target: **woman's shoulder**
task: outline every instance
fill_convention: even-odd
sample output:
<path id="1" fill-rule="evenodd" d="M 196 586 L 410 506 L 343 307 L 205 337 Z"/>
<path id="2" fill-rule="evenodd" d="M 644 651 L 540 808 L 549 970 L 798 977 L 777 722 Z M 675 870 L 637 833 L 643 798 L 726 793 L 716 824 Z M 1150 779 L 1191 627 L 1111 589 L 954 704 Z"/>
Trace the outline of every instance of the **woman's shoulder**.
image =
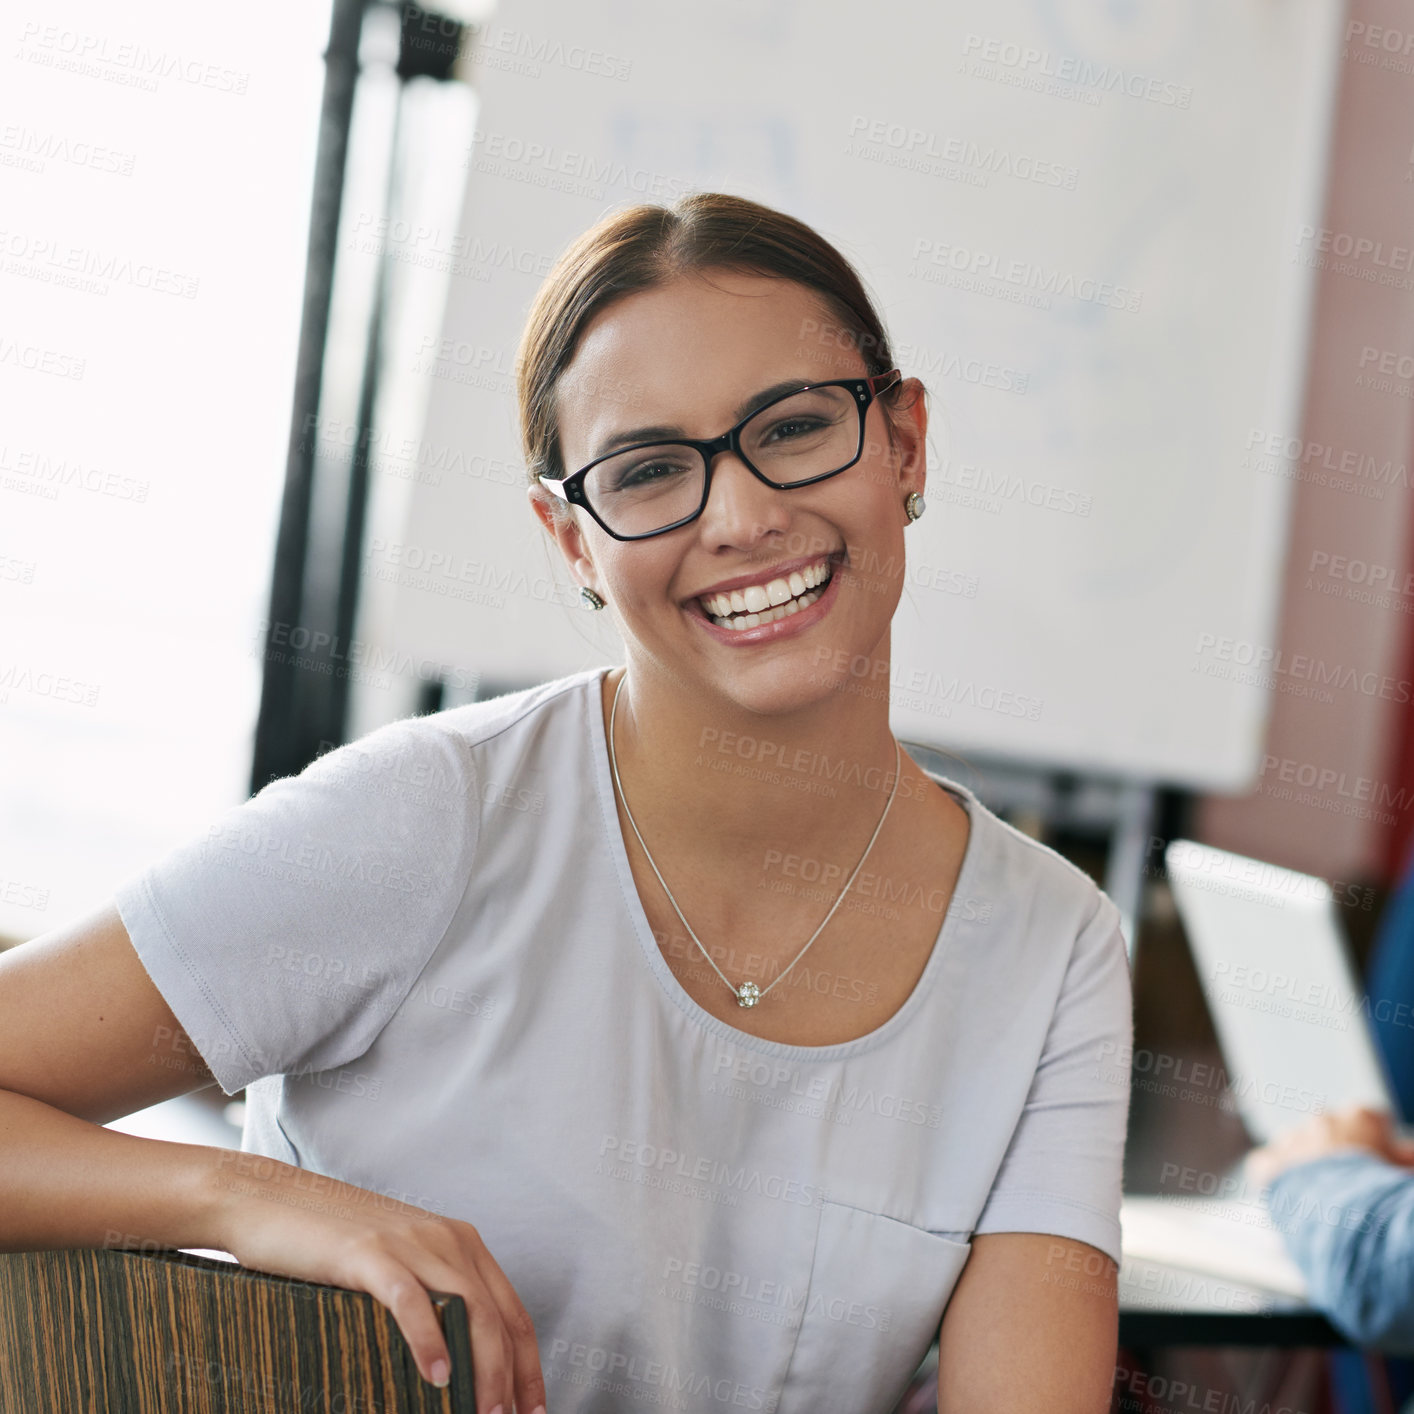
<path id="1" fill-rule="evenodd" d="M 418 717 L 402 719 L 404 725 L 416 724 L 413 729 L 426 737 L 454 741 L 467 749 L 493 745 L 500 737 L 518 727 L 542 722 L 547 719 L 573 719 L 585 710 L 588 703 L 598 703 L 597 684 L 605 669 L 595 667 L 522 688 L 512 688 L 473 702 L 447 708 Z"/>
<path id="2" fill-rule="evenodd" d="M 572 751 L 579 702 L 597 669 L 431 713 L 393 719 L 317 756 L 300 773 L 273 780 L 240 809 L 243 820 L 270 819 L 322 830 L 340 838 L 366 837 L 387 842 L 397 841 L 465 858 L 476 842 L 479 812 L 467 809 L 468 801 L 485 795 L 495 783 L 540 772 L 559 741 L 563 751 Z M 530 736 L 515 734 L 514 727 L 529 724 Z"/>
<path id="3" fill-rule="evenodd" d="M 598 699 L 592 689 L 604 669 L 593 668 L 523 688 L 509 689 L 493 696 L 423 714 L 398 718 L 373 728 L 318 758 L 306 770 L 305 775 L 353 778 L 462 798 L 470 781 L 484 774 L 500 750 L 522 755 L 528 740 L 547 750 L 558 726 L 573 732 L 589 701 Z"/>
<path id="4" fill-rule="evenodd" d="M 927 774 L 958 797 L 968 812 L 971 831 L 968 854 L 976 853 L 969 882 L 970 891 L 992 905 L 992 914 L 1001 913 L 1015 922 L 1025 920 L 1053 937 L 1057 924 L 1068 922 L 1078 931 L 1101 926 L 1108 933 L 1119 926 L 1119 908 L 1091 876 L 1057 850 L 1016 827 L 994 812 L 968 786 L 931 770 Z"/>

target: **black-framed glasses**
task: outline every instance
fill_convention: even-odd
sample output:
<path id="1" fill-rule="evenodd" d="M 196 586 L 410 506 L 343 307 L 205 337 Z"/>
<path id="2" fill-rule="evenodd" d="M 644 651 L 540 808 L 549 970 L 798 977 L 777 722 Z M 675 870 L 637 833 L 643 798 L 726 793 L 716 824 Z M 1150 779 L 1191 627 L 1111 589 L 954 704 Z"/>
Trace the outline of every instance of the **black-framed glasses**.
<path id="1" fill-rule="evenodd" d="M 854 465 L 862 455 L 868 407 L 902 378 L 898 368 L 876 375 L 804 385 L 759 407 L 730 430 L 711 440 L 671 439 L 638 444 L 603 455 L 565 478 L 537 477 L 551 493 L 565 501 L 583 507 L 612 538 L 628 541 L 664 533 L 696 520 L 707 505 L 715 457 L 728 450 L 737 456 L 759 480 L 776 489 L 800 487 L 834 476 Z"/>

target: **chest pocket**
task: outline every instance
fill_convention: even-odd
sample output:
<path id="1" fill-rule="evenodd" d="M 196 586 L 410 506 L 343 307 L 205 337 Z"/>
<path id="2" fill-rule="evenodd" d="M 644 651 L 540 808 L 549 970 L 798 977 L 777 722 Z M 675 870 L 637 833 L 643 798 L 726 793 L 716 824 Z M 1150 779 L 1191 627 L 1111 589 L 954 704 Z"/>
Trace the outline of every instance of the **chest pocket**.
<path id="1" fill-rule="evenodd" d="M 821 1206 L 816 1249 L 798 1336 L 783 1387 L 778 1414 L 888 1414 L 898 1403 L 936 1335 L 946 1305 L 971 1250 L 970 1245 L 883 1215 L 827 1200 Z"/>

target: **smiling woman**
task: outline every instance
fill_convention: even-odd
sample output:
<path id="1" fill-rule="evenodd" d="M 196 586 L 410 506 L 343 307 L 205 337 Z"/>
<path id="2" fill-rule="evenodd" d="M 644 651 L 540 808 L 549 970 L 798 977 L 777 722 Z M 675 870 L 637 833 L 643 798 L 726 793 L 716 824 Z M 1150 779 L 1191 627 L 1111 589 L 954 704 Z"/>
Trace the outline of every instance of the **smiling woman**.
<path id="1" fill-rule="evenodd" d="M 865 1295 L 864 1233 L 868 1214 L 961 1253 L 956 1263 L 934 1252 L 880 1271 L 878 1294 L 914 1311 L 888 1338 L 833 1332 L 818 1344 L 798 1326 L 776 1392 L 780 1408 L 887 1409 L 914 1349 L 949 1309 L 939 1387 L 944 1408 L 1107 1408 L 1114 1333 L 1113 1270 L 1126 1095 L 1097 1077 L 1103 1037 L 1128 1034 L 1129 983 L 1114 908 L 1087 878 L 1004 826 L 955 783 L 930 780 L 892 741 L 886 696 L 858 691 L 860 682 L 888 682 L 889 626 L 903 585 L 903 529 L 923 512 L 925 407 L 922 385 L 893 369 L 887 335 L 853 269 L 803 223 L 739 198 L 701 193 L 670 209 L 642 206 L 611 217 L 575 242 L 540 291 L 522 343 L 520 397 L 531 503 L 594 607 L 611 606 L 625 644 L 626 669 L 602 673 L 601 702 L 631 891 L 655 939 L 650 959 L 671 996 L 724 1043 L 790 1058 L 771 1087 L 822 1076 L 806 1059 L 854 1057 L 854 1079 L 917 1092 L 935 1128 L 962 1111 L 980 1126 L 970 1142 L 991 1157 L 974 1169 L 921 1139 L 876 1148 L 872 1183 L 854 1173 L 838 1135 L 807 1173 L 856 1217 L 832 1239 L 819 1226 L 811 1270 Z M 943 883 L 946 916 L 830 921 L 867 863 L 897 890 Z M 827 866 L 833 888 L 763 891 L 763 864 L 785 848 Z M 1046 881 L 1071 893 L 1085 926 L 1038 926 L 1016 907 Z M 783 762 L 847 762 L 830 810 L 802 810 L 801 773 Z M 781 990 L 770 1006 L 751 972 L 785 986 L 809 950 L 815 969 L 836 980 L 866 974 L 867 989 Z M 949 936 L 976 890 L 985 898 L 987 954 Z M 770 743 L 764 770 L 701 749 L 726 739 Z M 961 1064 L 962 1011 L 972 1006 L 993 1034 Z M 1039 1233 L 1087 1244 L 1090 1281 L 1060 1280 L 1077 1253 Z M 728 1153 L 751 1153 L 744 1131 L 722 1133 L 684 1106 Z M 996 1036 L 1019 1042 L 1034 1006 L 1032 1042 L 1003 1062 Z M 980 1236 L 956 1302 L 947 1304 L 974 1233 Z M 860 783 L 862 767 L 885 780 L 889 798 Z M 721 1358 L 749 1363 L 746 1337 Z M 922 1032 L 937 1052 L 910 1052 Z M 746 1088 L 739 1101 L 774 1103 Z"/>
<path id="2" fill-rule="evenodd" d="M 537 297 L 522 350 L 520 391 L 531 507 L 595 607 L 608 605 L 627 659 L 492 699 L 386 725 L 271 786 L 118 890 L 116 911 L 37 952 L 0 987 L 0 1125 L 31 1136 L 35 1176 L 81 1160 L 47 1103 L 95 1114 L 209 1081 L 248 1092 L 245 1147 L 268 1158 L 235 1188 L 187 1146 L 183 1184 L 122 1229 L 230 1251 L 247 1265 L 368 1290 L 393 1309 L 427 1375 L 446 1352 L 426 1292 L 460 1292 L 470 1309 L 477 1406 L 485 1414 L 606 1414 L 648 1401 L 801 1414 L 888 1414 L 938 1337 L 941 1410 L 1098 1414 L 1109 1407 L 1127 1082 L 1100 1062 L 1131 1046 L 1129 969 L 1117 908 L 1081 870 L 999 820 L 964 786 L 919 768 L 889 730 L 890 623 L 904 582 L 904 532 L 924 508 L 926 407 L 921 384 L 893 367 L 887 338 L 850 266 L 808 226 L 742 199 L 709 194 L 612 215 L 567 250 Z M 65 951 L 103 960 L 104 1052 L 73 1042 L 62 1087 L 34 1059 L 63 1042 Z M 150 1037 L 182 1028 L 202 1064 L 189 1078 L 153 1070 Z M 303 1168 L 328 1177 L 328 1197 L 291 1209 Z M 0 1245 L 37 1231 L 22 1202 Z"/>

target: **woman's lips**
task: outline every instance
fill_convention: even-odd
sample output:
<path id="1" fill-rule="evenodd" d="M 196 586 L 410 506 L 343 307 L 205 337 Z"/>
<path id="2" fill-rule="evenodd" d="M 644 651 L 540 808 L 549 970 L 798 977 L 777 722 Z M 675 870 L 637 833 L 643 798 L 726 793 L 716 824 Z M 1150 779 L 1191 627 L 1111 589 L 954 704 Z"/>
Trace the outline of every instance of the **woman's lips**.
<path id="1" fill-rule="evenodd" d="M 838 595 L 841 578 L 840 570 L 848 559 L 844 551 L 831 554 L 832 572 L 819 597 L 807 607 L 768 623 L 745 629 L 731 629 L 715 623 L 696 598 L 689 601 L 689 614 L 718 640 L 724 643 L 747 646 L 792 636 L 805 631 L 828 613 Z"/>

